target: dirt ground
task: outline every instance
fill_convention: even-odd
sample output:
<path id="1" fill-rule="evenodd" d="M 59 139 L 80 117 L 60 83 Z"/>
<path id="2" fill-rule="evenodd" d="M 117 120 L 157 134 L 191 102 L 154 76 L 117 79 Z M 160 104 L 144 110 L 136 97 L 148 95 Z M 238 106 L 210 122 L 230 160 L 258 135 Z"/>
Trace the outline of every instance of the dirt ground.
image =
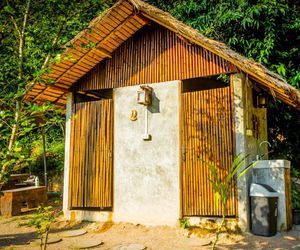
<path id="1" fill-rule="evenodd" d="M 65 238 L 60 242 L 48 245 L 47 249 L 69 249 L 73 243 L 90 239 L 98 239 L 102 241 L 102 245 L 92 249 L 116 249 L 118 246 L 132 243 L 145 245 L 146 249 L 161 250 L 181 250 L 210 249 L 210 246 L 201 246 L 203 239 L 208 239 L 213 240 L 213 234 L 207 232 L 199 229 L 190 229 L 188 230 L 180 228 L 164 227 L 150 227 L 125 223 L 119 223 L 115 224 L 109 223 L 89 223 L 85 222 L 79 224 L 66 222 L 62 218 L 53 225 L 51 234 L 57 235 L 61 231 L 69 229 L 76 229 L 83 228 L 87 230 L 86 234 L 77 237 L 69 238 Z M 249 234 L 242 235 L 234 234 L 222 234 L 217 249 L 296 249 L 300 249 L 300 227 L 294 229 L 286 233 L 278 234 L 273 237 L 260 237 Z M 33 246 L 29 242 L 36 240 L 37 236 L 34 228 L 18 225 L 23 222 L 23 216 L 17 216 L 19 217 L 7 218 L 0 217 L 0 249 L 40 249 Z M 295 247 L 299 245 L 299 248 Z"/>

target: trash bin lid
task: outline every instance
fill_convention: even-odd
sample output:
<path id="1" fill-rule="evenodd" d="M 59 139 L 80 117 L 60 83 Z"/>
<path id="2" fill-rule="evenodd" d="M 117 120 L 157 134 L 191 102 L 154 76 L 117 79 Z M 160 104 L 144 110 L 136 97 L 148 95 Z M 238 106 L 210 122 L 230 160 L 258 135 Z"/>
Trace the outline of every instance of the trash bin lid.
<path id="1" fill-rule="evenodd" d="M 271 187 L 265 184 L 253 183 L 252 183 L 250 187 L 250 196 L 261 197 L 278 197 L 278 193 Z"/>

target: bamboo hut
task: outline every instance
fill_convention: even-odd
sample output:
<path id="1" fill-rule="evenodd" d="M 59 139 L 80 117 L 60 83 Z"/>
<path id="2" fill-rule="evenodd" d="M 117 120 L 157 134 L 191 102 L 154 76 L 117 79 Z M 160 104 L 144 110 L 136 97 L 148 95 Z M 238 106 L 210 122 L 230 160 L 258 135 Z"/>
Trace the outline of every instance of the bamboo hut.
<path id="1" fill-rule="evenodd" d="M 67 110 L 64 185 L 64 214 L 69 219 L 104 220 L 123 221 L 148 224 L 175 225 L 181 217 L 217 217 L 222 215 L 222 207 L 215 200 L 206 161 L 218 167 L 220 176 L 226 176 L 234 156 L 240 152 L 251 155 L 254 160 L 260 142 L 267 139 L 267 110 L 265 104 L 266 96 L 277 98 L 295 108 L 300 109 L 300 93 L 281 78 L 261 65 L 235 52 L 222 43 L 208 38 L 159 9 L 139 0 L 122 0 L 90 22 L 89 26 L 67 44 L 60 61 L 52 65 L 49 72 L 43 75 L 43 81 L 35 84 L 28 90 L 26 101 L 40 103 L 49 101 Z M 228 204 L 227 216 L 238 220 L 241 226 L 247 227 L 249 176 L 244 176 L 232 191 Z M 229 81 L 221 81 L 219 76 L 228 76 Z M 50 80 L 55 84 L 47 84 Z"/>

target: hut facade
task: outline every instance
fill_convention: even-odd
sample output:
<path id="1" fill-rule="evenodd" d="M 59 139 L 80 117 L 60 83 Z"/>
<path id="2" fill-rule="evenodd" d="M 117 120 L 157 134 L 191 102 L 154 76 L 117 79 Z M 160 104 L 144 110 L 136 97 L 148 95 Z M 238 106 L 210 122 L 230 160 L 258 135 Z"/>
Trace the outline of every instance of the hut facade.
<path id="1" fill-rule="evenodd" d="M 296 108 L 300 108 L 300 93 L 277 75 L 269 71 L 261 65 L 238 54 L 219 42 L 209 39 L 160 10 L 139 0 L 122 0 L 90 23 L 89 27 L 73 39 L 63 54 L 61 61 L 51 66 L 51 72 L 44 75 L 43 80 L 55 80 L 55 84 L 36 83 L 27 94 L 26 99 L 39 103 L 50 101 L 66 109 L 66 130 L 63 208 L 66 218 L 73 219 L 122 221 L 155 225 L 176 225 L 181 217 L 218 217 L 222 215 L 222 207 L 215 201 L 207 163 L 217 166 L 219 175 L 225 177 L 235 156 L 239 153 L 250 154 L 250 161 L 256 158 L 260 141 L 267 140 L 267 110 L 264 105 L 265 95 L 271 95 Z M 247 229 L 249 213 L 248 194 L 250 176 L 245 175 L 232 190 L 228 205 L 227 216 L 238 220 L 241 227 Z M 227 76 L 227 81 L 220 80 L 220 76 Z"/>

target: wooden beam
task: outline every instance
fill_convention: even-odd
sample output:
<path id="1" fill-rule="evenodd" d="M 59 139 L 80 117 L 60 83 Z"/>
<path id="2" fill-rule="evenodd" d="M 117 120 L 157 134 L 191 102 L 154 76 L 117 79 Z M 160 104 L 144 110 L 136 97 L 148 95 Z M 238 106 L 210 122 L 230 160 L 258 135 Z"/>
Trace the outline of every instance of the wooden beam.
<path id="1" fill-rule="evenodd" d="M 112 58 L 112 54 L 106 50 L 102 48 L 98 47 L 96 47 L 92 49 L 95 50 L 99 52 L 101 52 L 99 53 L 109 58 Z"/>
<path id="2" fill-rule="evenodd" d="M 101 47 L 107 40 L 111 38 L 114 34 L 125 26 L 126 26 L 128 22 L 132 17 L 137 16 L 140 20 L 146 24 L 149 23 L 149 19 L 143 17 L 143 16 L 133 13 L 123 20 L 121 24 L 117 26 L 105 37 L 101 40 L 100 40 L 96 46 L 88 51 L 75 62 L 66 69 L 65 70 L 56 80 L 55 78 L 55 82 L 58 82 L 73 70 L 74 67 L 83 61 L 88 57 L 90 53 L 93 53 L 93 51 L 97 51 L 98 53 L 103 55 L 105 57 L 111 58 L 112 54 L 108 51 L 105 49 Z M 50 85 L 45 87 L 39 94 L 34 97 L 33 101 L 37 100 L 40 96 L 44 94 L 45 91 L 49 88 L 59 91 L 63 92 L 62 97 L 65 93 L 69 92 L 69 89 L 65 89 L 63 88 L 57 87 L 54 85 Z M 87 72 L 82 72 L 85 73 Z"/>
<path id="3" fill-rule="evenodd" d="M 43 94 L 48 88 L 54 90 L 56 90 L 62 92 L 64 93 L 61 95 L 63 95 L 68 92 L 69 92 L 69 89 L 66 89 L 52 85 L 48 85 L 48 86 L 46 85 L 44 89 L 37 95 L 36 95 L 32 101 L 34 102 L 36 100 L 42 95 L 43 95 Z"/>
<path id="4" fill-rule="evenodd" d="M 53 90 L 55 90 L 66 93 L 69 92 L 69 89 L 62 88 L 57 86 L 52 85 L 48 85 L 47 87 Z"/>
<path id="5" fill-rule="evenodd" d="M 115 32 L 123 27 L 135 14 L 131 14 L 126 18 L 124 20 L 120 25 L 115 27 L 109 34 L 100 41 L 99 42 L 95 47 L 96 48 L 100 48 L 102 44 L 110 38 Z M 67 75 L 69 71 L 71 71 L 74 66 L 78 64 L 86 58 L 91 51 L 93 51 L 94 50 L 90 50 L 85 54 L 84 54 L 81 58 L 71 65 L 71 67 L 63 73 L 60 77 L 55 80 L 57 82 L 62 78 L 63 78 L 66 73 Z"/>

